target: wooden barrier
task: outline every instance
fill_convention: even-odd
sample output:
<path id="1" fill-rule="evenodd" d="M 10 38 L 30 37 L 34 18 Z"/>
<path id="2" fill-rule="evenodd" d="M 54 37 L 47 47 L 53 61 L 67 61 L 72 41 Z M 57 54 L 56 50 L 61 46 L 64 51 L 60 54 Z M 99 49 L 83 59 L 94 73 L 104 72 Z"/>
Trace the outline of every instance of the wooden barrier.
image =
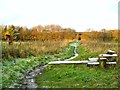
<path id="1" fill-rule="evenodd" d="M 99 56 L 97 57 L 99 57 L 100 67 L 105 68 L 107 63 L 109 64 L 117 64 L 114 62 L 117 62 L 117 56 L 119 55 L 115 54 L 115 51 L 109 50 L 108 50 L 106 54 L 99 54 Z M 107 58 L 105 59 L 100 59 L 101 58 Z M 111 61 L 113 63 L 110 63 Z M 109 63 L 108 63 L 108 62 L 109 62 Z"/>
<path id="2" fill-rule="evenodd" d="M 99 54 L 98 58 L 88 58 L 88 60 L 86 60 L 80 61 L 82 60 L 78 61 L 59 61 L 49 62 L 48 65 L 57 65 L 66 64 L 64 65 L 68 64 L 66 65 L 73 64 L 87 64 L 87 66 L 100 66 L 102 68 L 106 68 L 107 65 L 116 65 L 117 64 L 116 60 L 117 62 L 117 56 L 119 55 L 115 54 L 115 51 L 109 50 L 108 50 L 106 54 Z"/>

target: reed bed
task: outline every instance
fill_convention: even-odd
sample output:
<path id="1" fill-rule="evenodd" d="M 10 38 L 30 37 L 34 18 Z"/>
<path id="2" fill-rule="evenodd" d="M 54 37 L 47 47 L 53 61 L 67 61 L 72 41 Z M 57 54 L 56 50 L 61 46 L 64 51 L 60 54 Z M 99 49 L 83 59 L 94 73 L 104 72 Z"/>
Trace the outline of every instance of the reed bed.
<path id="1" fill-rule="evenodd" d="M 81 46 L 83 46 L 87 52 L 88 51 L 94 53 L 105 53 L 110 49 L 116 51 L 117 54 L 118 52 L 118 42 L 113 41 L 105 42 L 96 40 L 92 41 L 88 40 L 89 41 L 81 41 Z"/>
<path id="2" fill-rule="evenodd" d="M 39 41 L 35 41 L 19 42 L 13 42 L 13 44 L 11 45 L 9 45 L 5 42 L 2 43 L 2 59 L 7 59 L 20 58 L 24 58 L 32 56 L 37 56 L 47 54 L 52 54 L 57 53 L 63 49 L 63 48 L 67 47 L 69 42 L 71 41 L 67 40 L 64 40 L 62 41 L 45 41 L 43 42 Z"/>

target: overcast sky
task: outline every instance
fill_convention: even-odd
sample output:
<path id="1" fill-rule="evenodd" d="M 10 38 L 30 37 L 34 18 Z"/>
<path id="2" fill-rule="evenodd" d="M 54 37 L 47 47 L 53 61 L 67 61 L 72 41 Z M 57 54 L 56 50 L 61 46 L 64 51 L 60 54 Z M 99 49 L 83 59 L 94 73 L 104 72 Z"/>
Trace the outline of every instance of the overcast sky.
<path id="1" fill-rule="evenodd" d="M 107 29 L 117 29 L 118 27 L 118 1 L 120 0 L 0 0 L 0 24 L 10 25 L 9 24 L 24 26 L 31 27 L 41 24 L 39 25 L 57 24 L 61 25 L 63 27 L 68 27 L 73 28 L 77 31 L 84 31 L 88 29 L 89 28 L 91 28 L 95 30 L 100 30 L 104 28 Z"/>

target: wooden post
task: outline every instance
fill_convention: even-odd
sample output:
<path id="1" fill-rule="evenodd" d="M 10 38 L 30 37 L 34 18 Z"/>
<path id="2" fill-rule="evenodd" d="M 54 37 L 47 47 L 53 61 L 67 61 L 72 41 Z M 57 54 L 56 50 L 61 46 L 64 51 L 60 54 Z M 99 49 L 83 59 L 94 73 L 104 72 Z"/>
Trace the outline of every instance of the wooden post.
<path id="1" fill-rule="evenodd" d="M 81 39 L 81 34 L 79 32 L 78 37 L 79 42 Z"/>
<path id="2" fill-rule="evenodd" d="M 101 68 L 105 68 L 106 66 L 106 60 L 100 60 L 100 66 Z"/>
<path id="3" fill-rule="evenodd" d="M 106 66 L 107 58 L 100 58 L 99 56 L 99 64 L 101 68 L 106 68 Z"/>
<path id="4" fill-rule="evenodd" d="M 6 39 L 7 39 L 9 45 L 12 44 L 12 40 L 10 35 L 6 35 Z"/>

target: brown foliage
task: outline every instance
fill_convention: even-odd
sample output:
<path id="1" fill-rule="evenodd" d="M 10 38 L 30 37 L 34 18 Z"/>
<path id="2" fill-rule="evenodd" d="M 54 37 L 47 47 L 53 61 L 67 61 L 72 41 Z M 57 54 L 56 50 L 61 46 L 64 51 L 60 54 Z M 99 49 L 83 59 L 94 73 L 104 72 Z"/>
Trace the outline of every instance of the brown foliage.
<path id="1" fill-rule="evenodd" d="M 53 25 L 48 25 L 44 26 L 44 27 L 40 25 L 33 27 L 30 29 L 26 28 L 28 27 L 23 27 L 10 25 L 9 27 L 5 26 L 4 25 L 2 31 L 3 31 L 2 35 L 3 33 L 3 37 L 4 35 L 7 31 L 10 35 L 10 36 L 14 37 L 12 36 L 16 36 L 16 40 L 25 41 L 31 40 L 35 41 L 38 40 L 42 41 L 55 40 L 55 41 L 60 40 L 66 39 L 71 40 L 76 39 L 74 38 L 75 36 L 75 30 L 70 28 L 62 28 L 61 26 L 52 24 Z M 2 38 L 4 41 L 4 37 Z M 5 27 L 7 28 L 4 28 Z M 19 34 L 16 34 L 17 33 Z"/>
<path id="2" fill-rule="evenodd" d="M 118 30 L 104 30 L 106 29 L 100 31 L 96 31 L 84 32 L 81 37 L 82 37 L 83 40 L 97 40 L 106 41 L 110 41 L 115 40 L 113 41 L 118 41 L 118 35 L 119 37 L 118 32 Z"/>

